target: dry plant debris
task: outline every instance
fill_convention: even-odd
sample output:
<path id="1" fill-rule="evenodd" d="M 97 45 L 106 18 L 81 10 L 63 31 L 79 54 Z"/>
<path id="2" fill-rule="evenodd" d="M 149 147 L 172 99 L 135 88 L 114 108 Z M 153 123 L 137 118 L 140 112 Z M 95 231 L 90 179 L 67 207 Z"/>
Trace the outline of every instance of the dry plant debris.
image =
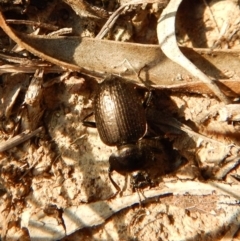
<path id="1" fill-rule="evenodd" d="M 239 101 L 240 87 L 239 49 L 240 43 L 239 14 L 240 2 L 233 0 L 193 1 L 189 0 L 169 1 L 146 0 L 98 1 L 92 0 L 36 1 L 0 1 L 0 119 L 0 196 L 0 235 L 2 240 L 235 240 L 240 240 L 240 105 Z M 154 138 L 141 140 L 141 145 L 148 145 L 154 152 L 154 161 L 148 163 L 147 169 L 151 182 L 143 174 L 143 183 L 152 184 L 132 187 L 131 175 L 122 176 L 114 171 L 113 178 L 122 189 L 122 194 L 110 199 L 116 191 L 108 179 L 108 158 L 117 149 L 103 144 L 96 129 L 84 127 L 81 120 L 93 111 L 93 99 L 96 87 L 109 74 L 117 74 L 134 86 L 141 97 L 145 95 L 146 85 L 153 89 L 153 97 L 146 111 L 149 132 Z"/>

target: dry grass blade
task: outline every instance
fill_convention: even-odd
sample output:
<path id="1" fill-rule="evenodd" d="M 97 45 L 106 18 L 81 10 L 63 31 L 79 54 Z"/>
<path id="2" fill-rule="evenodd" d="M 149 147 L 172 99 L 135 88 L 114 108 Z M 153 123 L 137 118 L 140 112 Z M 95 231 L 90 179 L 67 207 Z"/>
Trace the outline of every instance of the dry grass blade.
<path id="1" fill-rule="evenodd" d="M 60 73 L 64 71 L 63 69 L 57 66 L 52 66 L 52 67 L 47 64 L 44 66 L 43 64 L 30 66 L 25 66 L 13 65 L 5 64 L 0 66 L 0 74 L 9 73 L 35 73 L 37 67 L 38 68 L 44 68 L 45 73 L 56 73 L 56 72 Z"/>
<path id="2" fill-rule="evenodd" d="M 18 24 L 31 25 L 37 27 L 44 28 L 50 30 L 55 31 L 59 29 L 58 27 L 50 24 L 41 23 L 39 22 L 35 22 L 27 20 L 22 20 L 8 19 L 6 22 L 9 24 Z"/>

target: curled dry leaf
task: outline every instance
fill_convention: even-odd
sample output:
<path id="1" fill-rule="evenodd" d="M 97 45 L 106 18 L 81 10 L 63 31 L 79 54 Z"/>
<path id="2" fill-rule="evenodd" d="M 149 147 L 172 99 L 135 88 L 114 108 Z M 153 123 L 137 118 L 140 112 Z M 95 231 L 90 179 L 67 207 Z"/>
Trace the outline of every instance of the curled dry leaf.
<path id="1" fill-rule="evenodd" d="M 226 104 L 231 101 L 225 96 L 217 85 L 213 81 L 209 79 L 207 75 L 202 71 L 187 58 L 183 55 L 179 48 L 177 44 L 175 30 L 175 24 L 176 14 L 180 4 L 181 4 L 182 0 L 174 1 L 172 0 L 164 10 L 159 20 L 159 23 L 157 27 L 159 43 L 163 51 L 170 59 L 174 61 L 187 70 L 194 76 L 198 78 L 209 87 L 208 88 L 212 90 L 217 97 Z"/>
<path id="2" fill-rule="evenodd" d="M 171 85 L 181 85 L 185 82 L 190 82 L 190 85 L 186 84 L 187 90 L 202 93 L 210 92 L 205 84 L 195 83 L 198 77 L 191 76 L 187 71 L 167 58 L 157 45 L 147 45 L 130 43 L 126 43 L 88 38 L 72 37 L 61 37 L 33 36 L 20 33 L 13 31 L 6 23 L 2 13 L 1 12 L 0 17 L 1 26 L 9 37 L 32 53 L 42 58 L 60 66 L 81 72 L 87 74 L 98 76 L 103 76 L 107 73 L 111 73 L 120 74 L 133 81 L 139 81 L 136 73 L 140 72 L 140 77 L 149 81 L 153 84 L 171 88 Z M 239 59 L 232 53 L 236 53 L 236 50 L 232 51 L 212 51 L 201 49 L 194 49 L 183 48 L 182 51 L 195 65 L 209 76 L 215 79 L 223 80 L 223 85 L 230 89 L 234 93 L 239 94 L 239 88 L 237 83 L 240 75 L 239 70 Z M 226 77 L 221 70 L 230 69 L 235 72 L 236 81 L 232 80 L 224 81 Z M 179 84 L 179 76 L 181 76 L 181 83 Z"/>

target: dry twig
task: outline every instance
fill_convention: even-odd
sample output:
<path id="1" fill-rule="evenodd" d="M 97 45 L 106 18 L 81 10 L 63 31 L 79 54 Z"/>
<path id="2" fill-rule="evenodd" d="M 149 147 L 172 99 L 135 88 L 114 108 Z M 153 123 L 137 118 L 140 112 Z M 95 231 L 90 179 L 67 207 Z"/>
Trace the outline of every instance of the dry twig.
<path id="1" fill-rule="evenodd" d="M 18 145 L 28 140 L 33 137 L 39 133 L 43 130 L 43 127 L 40 127 L 35 130 L 31 132 L 27 131 L 25 131 L 18 135 L 2 143 L 0 143 L 0 152 L 6 151 L 17 146 Z"/>

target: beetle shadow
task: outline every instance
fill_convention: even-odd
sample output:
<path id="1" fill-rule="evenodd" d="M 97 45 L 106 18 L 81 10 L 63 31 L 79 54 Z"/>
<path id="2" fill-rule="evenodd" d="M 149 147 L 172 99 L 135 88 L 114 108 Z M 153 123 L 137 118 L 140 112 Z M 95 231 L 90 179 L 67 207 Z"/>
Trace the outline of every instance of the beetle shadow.
<path id="1" fill-rule="evenodd" d="M 142 141 L 145 142 L 143 145 L 147 145 L 152 152 L 154 157 L 152 161 L 147 163 L 144 168 L 148 170 L 151 175 L 159 178 L 167 174 L 175 173 L 179 168 L 187 162 L 185 157 L 178 151 L 174 149 L 173 142 L 169 139 L 175 135 L 180 135 L 179 131 L 173 128 L 166 129 L 164 125 L 158 123 L 158 119 L 166 118 L 166 119 L 175 117 L 174 111 L 177 107 L 170 97 L 171 92 L 166 90 L 162 91 L 158 90 L 154 90 L 152 96 L 152 100 L 146 110 L 147 121 L 148 125 L 148 132 Z M 152 117 L 150 113 L 155 113 Z"/>

